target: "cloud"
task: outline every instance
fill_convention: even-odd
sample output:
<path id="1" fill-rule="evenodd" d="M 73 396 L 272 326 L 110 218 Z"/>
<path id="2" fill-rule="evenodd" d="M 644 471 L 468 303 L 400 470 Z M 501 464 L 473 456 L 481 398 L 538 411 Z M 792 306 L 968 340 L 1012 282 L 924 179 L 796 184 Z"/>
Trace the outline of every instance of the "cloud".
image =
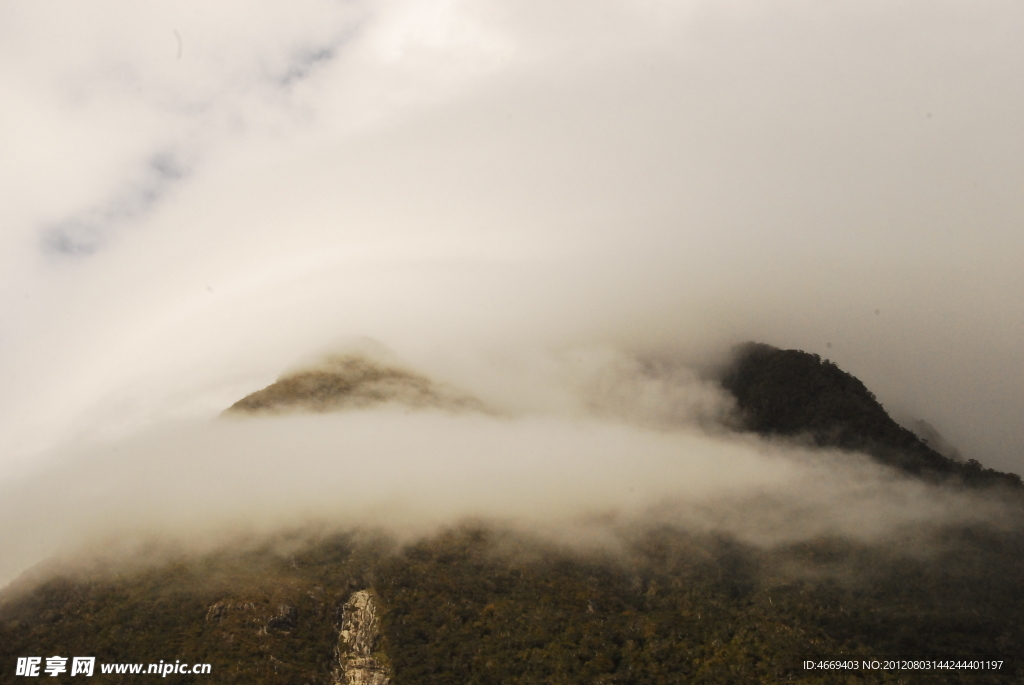
<path id="1" fill-rule="evenodd" d="M 44 232 L 43 243 L 45 248 L 54 252 L 75 256 L 87 256 L 102 248 L 125 224 L 139 219 L 163 199 L 173 185 L 183 179 L 187 172 L 182 163 L 172 154 L 163 153 L 152 156 L 146 165 L 143 179 L 97 209 L 90 210 L 46 228 Z"/>
<path id="2" fill-rule="evenodd" d="M 70 555 L 133 539 L 159 539 L 194 549 L 208 549 L 236 538 L 302 526 L 383 528 L 402 538 L 426 534 L 470 518 L 523 528 L 560 541 L 612 539 L 616 530 L 629 526 L 658 524 L 729 534 L 762 547 L 835 534 L 873 543 L 909 530 L 961 523 L 1008 523 L 1000 504 L 979 496 L 939 489 L 899 477 L 858 455 L 819 453 L 690 430 L 658 430 L 590 416 L 529 415 L 516 417 L 385 408 L 371 411 L 208 422 L 178 422 L 157 427 L 124 440 L 99 442 L 59 453 L 42 473 L 5 487 L 0 530 L 5 552 L 1 577 L 8 578 L 47 555 Z"/>
<path id="3" fill-rule="evenodd" d="M 635 358 L 707 363 L 737 341 L 753 339 L 823 354 L 862 379 L 889 409 L 930 422 L 968 457 L 1001 469 L 1021 471 L 1024 368 L 1019 346 L 1024 309 L 1020 188 L 1024 187 L 1020 42 L 1009 27 L 1020 25 L 1020 3 L 994 1 L 966 10 L 954 3 L 663 2 L 531 3 L 437 2 L 159 3 L 145 6 L 111 0 L 75 10 L 43 2 L 0 9 L 0 182 L 7 191 L 0 224 L 0 484 L 40 469 L 57 446 L 142 434 L 168 422 L 207 420 L 298 361 L 357 334 L 382 340 L 418 370 L 481 395 L 496 386 L 511 407 L 573 407 L 582 391 L 609 415 L 639 410 L 649 431 L 706 390 L 696 377 L 680 397 L 651 378 L 638 382 L 633 401 L 608 400 L 597 377 L 578 393 L 553 380 L 572 350 L 628 351 L 620 375 L 639 379 Z"/>
<path id="4" fill-rule="evenodd" d="M 680 365 L 649 365 L 606 349 L 575 350 L 565 355 L 473 369 L 474 390 L 486 403 L 406 369 L 370 390 L 359 379 L 401 368 L 380 346 L 359 342 L 356 349 L 373 349 L 374 357 L 334 357 L 317 366 L 306 365 L 283 376 L 278 388 L 312 373 L 335 374 L 335 388 L 353 380 L 348 403 L 335 402 L 333 411 L 306 413 L 233 413 L 218 419 L 165 422 L 133 434 L 77 442 L 52 453 L 42 469 L 7 483 L 0 492 L 0 543 L 6 549 L 0 579 L 8 579 L 44 557 L 106 554 L 103 550 L 132 549 L 132 541 L 157 541 L 178 549 L 203 550 L 288 529 L 370 529 L 409 539 L 469 520 L 496 523 L 565 544 L 608 545 L 634 527 L 666 526 L 728 535 L 762 548 L 836 535 L 870 543 L 912 538 L 947 525 L 1015 526 L 1011 506 L 990 494 L 936 487 L 889 470 L 864 455 L 812 449 L 730 433 L 725 426 L 733 405 L 723 390 Z"/>

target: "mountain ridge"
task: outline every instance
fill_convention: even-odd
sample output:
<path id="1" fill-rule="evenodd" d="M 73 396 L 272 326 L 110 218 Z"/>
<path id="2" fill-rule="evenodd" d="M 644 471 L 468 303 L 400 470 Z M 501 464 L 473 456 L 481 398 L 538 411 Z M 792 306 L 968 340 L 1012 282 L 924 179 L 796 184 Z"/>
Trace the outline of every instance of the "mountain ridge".
<path id="1" fill-rule="evenodd" d="M 842 370 L 834 363 L 817 355 L 797 350 L 783 350 L 766 344 L 749 342 L 736 348 L 735 358 L 722 375 L 720 383 L 736 397 L 742 428 L 765 436 L 808 437 L 815 445 L 867 453 L 881 463 L 935 482 L 959 482 L 969 486 L 1003 486 L 1019 490 L 1024 488 L 1020 476 L 983 467 L 976 459 L 961 462 L 941 454 L 914 433 L 891 418 L 871 391 L 856 377 Z"/>

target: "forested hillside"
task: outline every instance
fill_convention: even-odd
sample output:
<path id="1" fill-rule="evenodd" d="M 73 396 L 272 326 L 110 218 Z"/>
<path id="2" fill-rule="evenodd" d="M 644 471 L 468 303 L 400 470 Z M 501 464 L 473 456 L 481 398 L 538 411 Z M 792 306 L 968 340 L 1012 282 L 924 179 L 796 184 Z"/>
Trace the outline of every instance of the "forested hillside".
<path id="1" fill-rule="evenodd" d="M 765 344 L 749 343 L 737 349 L 737 358 L 723 376 L 722 384 L 736 397 L 744 428 L 766 435 L 807 436 L 819 446 L 866 452 L 886 464 L 932 480 L 954 480 L 972 485 L 1000 485 L 1018 489 L 1022 487 L 1021 476 L 985 468 L 975 460 L 959 462 L 939 454 L 912 432 L 896 423 L 859 379 L 840 369 L 832 362 L 799 350 L 781 350 Z"/>
<path id="2" fill-rule="evenodd" d="M 927 556 L 909 556 L 894 546 L 866 546 L 830 538 L 764 551 L 714 536 L 697 536 L 676 530 L 652 529 L 627 542 L 621 553 L 575 552 L 493 528 L 470 527 L 450 530 L 406 547 L 353 535 L 329 536 L 282 555 L 282 539 L 254 550 L 178 560 L 132 574 L 53 578 L 25 593 L 8 591 L 0 612 L 0 682 L 18 682 L 12 667 L 17 656 L 95 655 L 100 663 L 178 659 L 212 664 L 212 676 L 169 676 L 167 682 L 267 683 L 332 683 L 342 608 L 352 592 L 368 587 L 382 605 L 382 651 L 390 662 L 394 683 L 636 683 L 891 682 L 882 674 L 837 675 L 803 671 L 804 658 L 890 656 L 925 658 L 1001 656 L 1007 663 L 1000 673 L 951 672 L 897 682 L 960 683 L 1018 683 L 1024 639 L 1024 539 L 980 529 L 933 531 Z M 103 676 L 109 682 L 130 682 L 131 676 Z"/>
<path id="3" fill-rule="evenodd" d="M 211 675 L 169 675 L 165 682 L 324 685 L 355 681 L 344 669 L 365 654 L 379 683 L 411 684 L 626 683 L 657 685 L 687 683 L 1024 683 L 1024 532 L 1006 519 L 989 523 L 921 525 L 869 541 L 832 535 L 773 545 L 757 545 L 717 533 L 655 523 L 617 527 L 603 544 L 569 545 L 492 522 L 459 524 L 413 540 L 358 529 L 316 533 L 300 529 L 202 554 L 156 548 L 124 563 L 39 567 L 0 592 L 0 683 L 26 682 L 14 672 L 18 657 L 95 656 L 98 664 L 179 660 L 211 664 Z M 893 422 L 861 381 L 813 355 L 749 344 L 724 375 L 723 385 L 735 394 L 745 429 L 869 453 L 880 461 L 945 488 L 968 488 L 1004 502 L 1010 519 L 1020 520 L 1020 478 L 948 459 Z M 915 673 L 883 671 L 831 672 L 803 668 L 805 659 L 900 657 L 920 659 L 995 658 L 1004 662 L 999 671 L 950 670 Z M 361 652 L 339 641 L 357 593 L 378 633 L 363 635 Z M 432 395 L 428 382 L 415 376 L 366 374 L 366 382 L 414 386 L 416 398 Z M 344 402 L 354 392 L 377 396 L 333 377 L 329 402 Z M 128 683 L 148 677 L 97 673 L 97 682 Z M 292 404 L 301 382 L 263 394 L 286 391 Z M 66 673 L 47 682 L 78 681 Z"/>

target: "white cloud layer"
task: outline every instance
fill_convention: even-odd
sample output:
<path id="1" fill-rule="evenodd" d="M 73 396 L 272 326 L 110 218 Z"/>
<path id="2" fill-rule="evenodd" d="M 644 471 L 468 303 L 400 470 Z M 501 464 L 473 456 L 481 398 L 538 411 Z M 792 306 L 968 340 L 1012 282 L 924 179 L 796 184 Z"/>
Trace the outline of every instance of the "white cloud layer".
<path id="1" fill-rule="evenodd" d="M 502 360 L 523 364 L 569 348 L 626 347 L 702 359 L 746 338 L 818 352 L 864 380 L 888 408 L 935 424 L 964 454 L 1001 469 L 1024 471 L 1024 229 L 1024 44 L 1018 38 L 1024 7 L 1008 0 L 864 2 L 607 0 L 559 3 L 438 0 L 136 3 L 110 0 L 75 7 L 47 1 L 0 6 L 0 427 L 0 484 L 45 467 L 47 450 L 100 436 L 128 435 L 166 421 L 207 418 L 297 361 L 354 334 L 380 339 L 417 367 L 462 381 Z"/>
<path id="2" fill-rule="evenodd" d="M 494 521 L 570 544 L 610 543 L 616 531 L 635 525 L 665 525 L 725 533 L 759 546 L 841 535 L 870 543 L 953 523 L 1013 525 L 1009 508 L 980 494 L 941 489 L 897 475 L 859 455 L 817 452 L 686 430 L 658 430 L 572 413 L 502 417 L 382 409 L 337 414 L 169 423 L 123 440 L 101 441 L 56 453 L 46 471 L 0 488 L 0 584 L 39 560 L 55 555 L 100 554 L 151 540 L 202 550 L 250 537 L 303 526 L 383 529 L 405 539 L 468 519 Z"/>

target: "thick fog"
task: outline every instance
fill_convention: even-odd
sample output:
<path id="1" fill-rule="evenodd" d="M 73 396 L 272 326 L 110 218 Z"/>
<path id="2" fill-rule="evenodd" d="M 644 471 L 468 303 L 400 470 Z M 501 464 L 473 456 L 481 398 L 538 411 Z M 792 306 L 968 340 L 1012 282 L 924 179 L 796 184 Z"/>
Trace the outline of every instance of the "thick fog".
<path id="1" fill-rule="evenodd" d="M 634 352 L 704 365 L 721 360 L 731 344 L 749 339 L 816 352 L 857 376 L 903 421 L 925 420 L 965 457 L 1018 473 L 1024 470 L 1024 128 L 1024 46 L 1019 36 L 1024 10 L 1019 2 L 800 2 L 613 0 L 562 3 L 441 1 L 95 3 L 74 7 L 47 1 L 0 6 L 0 488 L 5 492 L 0 544 L 13 551 L 4 575 L 38 554 L 118 520 L 187 527 L 203 516 L 239 526 L 315 515 L 401 515 L 387 503 L 424 501 L 420 513 L 512 516 L 547 510 L 650 509 L 674 492 L 690 502 L 731 489 L 792 487 L 817 469 L 814 456 L 771 457 L 772 447 L 725 437 L 709 427 L 723 410 L 713 389 L 691 378 L 665 400 L 688 416 L 685 428 L 664 428 L 659 393 L 601 399 L 601 387 L 572 385 L 582 365 L 619 369 L 615 387 L 627 385 Z M 357 335 L 378 339 L 414 369 L 503 404 L 507 417 L 390 413 L 227 424 L 214 419 L 229 404 Z M 374 497 L 333 499 L 350 474 L 378 482 Z M 354 441 L 349 455 L 331 462 L 334 441 Z M 609 491 L 635 473 L 634 496 Z M 888 475 L 868 469 L 880 493 Z M 893 516 L 916 518 L 932 504 Z"/>
<path id="2" fill-rule="evenodd" d="M 712 421 L 729 402 L 695 380 L 654 381 L 622 373 L 626 365 L 607 360 L 598 368 L 590 358 L 584 365 L 569 362 L 532 393 L 523 382 L 503 406 L 495 388 L 486 411 L 415 409 L 394 404 L 344 412 L 222 417 L 216 420 L 171 420 L 124 438 L 89 441 L 55 452 L 41 473 L 6 483 L 0 494 L 0 536 L 4 548 L 0 576 L 5 580 L 44 558 L 89 559 L 147 548 L 200 551 L 294 529 L 383 531 L 403 541 L 469 520 L 517 529 L 563 544 L 614 549 L 625 530 L 655 525 L 726 534 L 760 547 L 837 535 L 872 543 L 920 535 L 950 523 L 1017 527 L 1019 514 L 996 495 L 936 487 L 886 469 L 862 455 L 809 449 L 715 430 Z M 546 374 L 526 371 L 529 382 Z"/>

